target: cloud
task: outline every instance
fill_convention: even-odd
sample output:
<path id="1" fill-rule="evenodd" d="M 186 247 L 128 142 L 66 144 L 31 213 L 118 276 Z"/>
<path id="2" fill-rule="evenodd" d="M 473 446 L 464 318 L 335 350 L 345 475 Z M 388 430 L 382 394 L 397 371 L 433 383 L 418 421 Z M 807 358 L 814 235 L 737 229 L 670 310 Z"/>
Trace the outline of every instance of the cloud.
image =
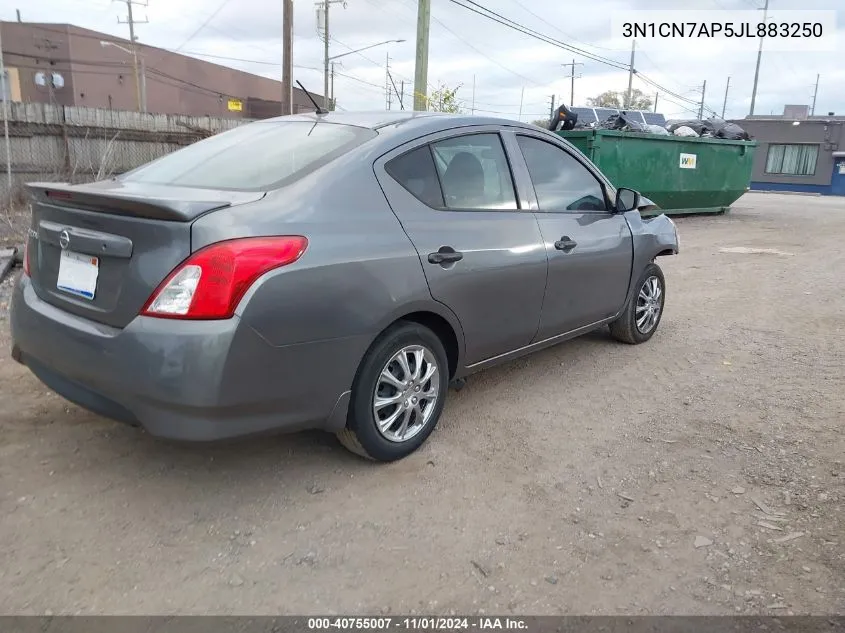
<path id="1" fill-rule="evenodd" d="M 565 64 L 576 60 L 575 105 L 605 90 L 625 90 L 628 78 L 626 72 L 523 35 L 444 0 L 433 0 L 428 84 L 461 85 L 458 95 L 469 109 L 475 84 L 475 108 L 516 117 L 522 104 L 523 120 L 539 118 L 548 114 L 551 95 L 568 103 L 571 84 Z M 148 44 L 217 56 L 210 60 L 266 76 L 280 77 L 282 16 L 279 0 L 150 0 L 148 7 L 135 10 L 150 20 L 136 29 L 141 40 Z M 413 92 L 417 0 L 349 0 L 345 9 L 341 3 L 331 5 L 331 56 L 385 40 L 404 39 L 404 43 L 381 46 L 337 60 L 334 92 L 344 109 L 385 109 L 385 57 L 388 53 L 397 89 L 404 83 L 406 96 Z M 640 51 L 634 65 L 641 74 L 685 98 L 696 102 L 706 79 L 706 107 L 721 112 L 727 78 L 732 78 L 726 109 L 730 118 L 748 114 L 756 54 L 719 54 L 703 44 L 683 47 L 675 53 Z M 478 3 L 555 39 L 625 65 L 631 52 L 610 47 L 610 17 L 614 11 L 636 9 L 677 10 L 678 0 L 593 0 L 581 3 L 557 3 L 546 0 L 487 0 Z M 835 53 L 785 53 L 763 50 L 756 113 L 782 112 L 784 103 L 810 103 L 817 74 L 821 74 L 817 111 L 845 113 L 845 69 L 841 68 L 845 30 L 845 12 L 838 12 L 840 49 Z M 116 16 L 124 17 L 125 5 L 104 0 L 41 0 L 22 10 L 24 20 L 68 22 L 126 38 L 127 27 L 116 23 Z M 295 0 L 295 77 L 315 92 L 323 92 L 322 43 L 317 36 L 314 2 Z M 750 9 L 763 0 L 686 0 L 685 9 Z M 668 116 L 688 116 L 695 106 L 662 93 L 658 109 Z M 838 0 L 777 0 L 778 9 L 834 9 Z M 15 1 L 0 0 L 0 17 L 14 20 Z M 633 85 L 651 94 L 657 91 L 637 76 Z M 247 61 L 223 60 L 219 57 L 229 57 Z"/>

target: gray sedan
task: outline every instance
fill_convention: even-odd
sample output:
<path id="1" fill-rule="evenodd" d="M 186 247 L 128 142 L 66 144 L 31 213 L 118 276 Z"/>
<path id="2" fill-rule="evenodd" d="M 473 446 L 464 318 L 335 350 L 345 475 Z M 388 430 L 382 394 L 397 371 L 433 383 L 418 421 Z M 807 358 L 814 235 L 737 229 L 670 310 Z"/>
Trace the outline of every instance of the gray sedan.
<path id="1" fill-rule="evenodd" d="M 647 203 L 633 190 L 615 188 L 585 157 L 557 135 L 529 125 L 487 117 L 391 112 L 371 114 L 338 113 L 298 115 L 252 123 L 199 142 L 111 180 L 85 185 L 30 184 L 33 216 L 26 247 L 24 273 L 15 287 L 11 317 L 14 356 L 56 393 L 98 414 L 142 427 L 157 437 L 201 441 L 272 431 L 317 428 L 336 433 L 345 446 L 363 456 L 386 462 L 406 456 L 427 440 L 442 413 L 448 388 L 470 374 L 608 325 L 612 336 L 631 345 L 649 340 L 658 328 L 665 301 L 665 279 L 654 259 L 679 252 L 675 225 L 664 215 L 644 220 L 637 209 Z"/>

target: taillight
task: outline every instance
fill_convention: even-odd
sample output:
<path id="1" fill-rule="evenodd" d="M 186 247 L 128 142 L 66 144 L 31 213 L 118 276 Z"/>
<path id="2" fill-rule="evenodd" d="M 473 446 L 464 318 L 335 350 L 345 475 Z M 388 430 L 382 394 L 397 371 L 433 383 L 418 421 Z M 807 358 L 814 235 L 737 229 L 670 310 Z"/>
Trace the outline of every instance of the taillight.
<path id="1" fill-rule="evenodd" d="M 297 261 L 305 251 L 309 241 L 303 236 L 280 236 L 237 239 L 215 243 L 197 251 L 170 273 L 151 296 L 141 313 L 145 316 L 180 319 L 226 319 L 232 316 L 239 302 L 252 284 L 261 276 L 271 270 Z"/>
<path id="2" fill-rule="evenodd" d="M 29 237 L 24 241 L 23 264 L 23 274 L 28 277 L 32 275 L 30 275 L 29 252 Z"/>

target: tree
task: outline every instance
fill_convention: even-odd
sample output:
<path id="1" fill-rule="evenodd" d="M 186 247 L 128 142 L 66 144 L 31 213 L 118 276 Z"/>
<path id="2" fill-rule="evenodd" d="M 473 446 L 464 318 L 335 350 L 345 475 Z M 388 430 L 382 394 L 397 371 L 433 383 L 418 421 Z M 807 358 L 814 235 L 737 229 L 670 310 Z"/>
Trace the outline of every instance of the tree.
<path id="1" fill-rule="evenodd" d="M 435 90 L 427 97 L 428 107 L 428 111 L 452 113 L 461 113 L 462 109 L 456 95 L 462 84 L 460 84 L 453 89 L 449 89 L 445 84 L 440 83 L 439 87 Z"/>
<path id="2" fill-rule="evenodd" d="M 587 99 L 588 105 L 595 107 L 602 107 L 618 109 L 649 110 L 653 107 L 653 100 L 639 89 L 633 89 L 631 95 L 631 103 L 627 105 L 627 91 L 606 91 L 593 98 Z"/>

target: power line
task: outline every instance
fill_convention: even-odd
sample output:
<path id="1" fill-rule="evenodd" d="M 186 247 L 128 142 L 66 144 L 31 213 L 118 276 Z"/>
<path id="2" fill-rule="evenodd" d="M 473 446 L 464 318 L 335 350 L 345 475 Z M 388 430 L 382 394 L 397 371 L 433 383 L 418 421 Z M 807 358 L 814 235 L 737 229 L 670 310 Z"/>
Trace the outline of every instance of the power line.
<path id="1" fill-rule="evenodd" d="M 628 66 L 611 59 L 599 56 L 574 46 L 566 44 L 549 36 L 532 29 L 491 10 L 486 8 L 472 0 L 463 0 L 469 4 L 453 0 L 448 0 L 454 4 L 488 19 L 494 21 L 538 40 L 565 50 L 579 54 L 588 59 L 611 66 L 620 70 L 628 70 Z"/>
<path id="2" fill-rule="evenodd" d="M 238 97 L 223 91 L 194 83 L 169 74 L 155 68 L 147 68 L 147 74 L 165 78 L 183 85 L 191 87 L 209 94 L 220 95 L 228 97 Z M 93 60 L 75 59 L 72 63 L 88 66 L 107 68 L 113 71 L 126 68 L 127 63 Z M 113 72 L 73 69 L 72 73 L 118 76 L 126 74 L 126 72 Z M 21 57 L 26 57 L 38 60 L 49 61 L 47 57 L 7 50 L 5 54 Z M 382 89 L 379 85 L 372 83 L 349 74 L 337 72 L 336 74 L 357 82 Z M 37 70 L 43 70 L 44 66 L 29 66 L 25 64 L 15 63 L 16 67 Z M 52 61 L 59 63 L 70 63 L 71 59 L 61 58 L 52 58 Z M 271 62 L 262 62 L 255 60 L 236 58 L 242 62 L 272 64 Z M 320 72 L 322 69 L 306 66 L 295 66 L 298 68 Z"/>
<path id="3" fill-rule="evenodd" d="M 508 67 L 482 51 L 453 30 L 445 23 L 432 14 L 430 17 L 448 32 L 465 45 L 504 70 L 534 85 L 539 86 L 542 84 Z M 405 0 L 408 2 L 413 2 L 413 0 Z M 369 2 L 372 4 L 371 0 L 366 0 Z"/>
<path id="4" fill-rule="evenodd" d="M 700 101 L 688 98 L 668 89 L 646 76 L 640 72 L 635 72 L 636 75 L 642 80 L 648 84 L 656 88 L 663 93 L 670 95 L 681 101 L 697 106 L 699 105 Z M 707 108 L 708 111 L 715 113 L 712 109 Z"/>
<path id="5" fill-rule="evenodd" d="M 577 39 L 568 34 L 549 22 L 548 19 L 541 16 L 535 13 L 518 0 L 511 0 L 528 13 L 536 18 L 545 24 L 548 24 L 551 28 L 570 40 L 576 41 L 581 44 L 592 48 L 617 52 L 624 52 L 618 50 L 587 43 Z"/>
<path id="6" fill-rule="evenodd" d="M 227 5 L 230 0 L 223 0 L 214 12 L 204 20 L 194 32 L 177 47 L 170 52 L 178 52 L 203 30 L 222 10 Z"/>

